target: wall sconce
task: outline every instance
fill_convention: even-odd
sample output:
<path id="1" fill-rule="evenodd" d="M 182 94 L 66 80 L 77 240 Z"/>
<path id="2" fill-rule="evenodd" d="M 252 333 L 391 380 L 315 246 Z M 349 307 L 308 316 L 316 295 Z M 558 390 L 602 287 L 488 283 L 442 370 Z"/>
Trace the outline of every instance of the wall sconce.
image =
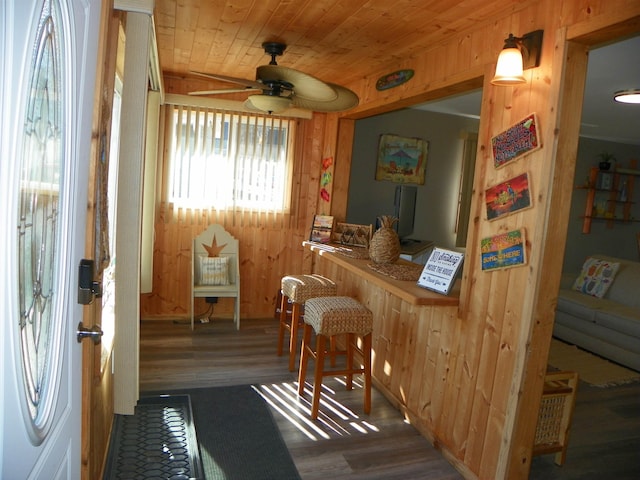
<path id="1" fill-rule="evenodd" d="M 628 90 L 617 91 L 614 95 L 614 101 L 621 103 L 636 104 L 640 104 L 640 89 L 632 89 Z"/>
<path id="2" fill-rule="evenodd" d="M 540 57 L 542 42 L 543 30 L 539 30 L 528 33 L 521 37 L 515 37 L 510 33 L 498 58 L 495 75 L 491 82 L 493 85 L 512 85 L 526 82 L 522 72 L 527 69 L 538 67 L 540 63 Z"/>

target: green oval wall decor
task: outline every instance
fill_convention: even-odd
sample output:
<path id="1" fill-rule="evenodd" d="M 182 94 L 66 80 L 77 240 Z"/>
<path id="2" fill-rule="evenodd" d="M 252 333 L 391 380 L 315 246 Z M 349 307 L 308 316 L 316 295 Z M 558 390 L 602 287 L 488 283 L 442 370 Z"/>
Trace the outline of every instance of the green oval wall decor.
<path id="1" fill-rule="evenodd" d="M 410 69 L 406 69 L 402 70 L 399 70 L 389 74 L 381 76 L 376 83 L 376 89 L 380 91 L 396 87 L 400 85 L 405 83 L 412 78 L 414 74 L 414 70 Z"/>

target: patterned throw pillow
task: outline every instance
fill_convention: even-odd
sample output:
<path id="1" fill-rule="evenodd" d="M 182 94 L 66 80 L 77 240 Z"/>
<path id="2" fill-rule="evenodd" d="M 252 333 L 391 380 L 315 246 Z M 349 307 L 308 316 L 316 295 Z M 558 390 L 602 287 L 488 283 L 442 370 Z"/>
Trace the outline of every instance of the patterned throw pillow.
<path id="1" fill-rule="evenodd" d="M 229 257 L 210 257 L 200 256 L 199 259 L 200 274 L 199 283 L 201 285 L 212 285 L 216 286 L 221 285 L 229 285 L 228 264 Z"/>
<path id="2" fill-rule="evenodd" d="M 615 263 L 600 259 L 588 257 L 583 266 L 580 274 L 573 285 L 573 289 L 586 294 L 599 298 L 603 297 L 613 282 L 620 265 L 619 263 Z"/>

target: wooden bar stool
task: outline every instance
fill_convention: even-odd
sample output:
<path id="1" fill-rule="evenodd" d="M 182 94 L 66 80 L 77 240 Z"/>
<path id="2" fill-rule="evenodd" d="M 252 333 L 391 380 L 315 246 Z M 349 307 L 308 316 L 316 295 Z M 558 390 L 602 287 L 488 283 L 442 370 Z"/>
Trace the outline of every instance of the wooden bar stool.
<path id="1" fill-rule="evenodd" d="M 293 371 L 295 367 L 295 358 L 297 347 L 298 330 L 303 321 L 304 315 L 303 311 L 306 300 L 316 297 L 336 296 L 337 292 L 337 285 L 328 278 L 316 274 L 288 275 L 281 278 L 281 297 L 278 344 L 277 352 L 280 357 L 283 353 L 284 337 L 285 330 L 290 331 L 289 342 L 289 370 Z M 288 303 L 291 303 L 291 310 L 288 309 Z"/>
<path id="2" fill-rule="evenodd" d="M 317 419 L 319 406 L 322 378 L 329 375 L 346 375 L 346 390 L 352 390 L 353 374 L 364 374 L 364 412 L 369 414 L 371 409 L 371 355 L 373 315 L 371 311 L 353 298 L 341 296 L 312 298 L 308 300 L 305 305 L 304 325 L 298 381 L 298 394 L 303 396 L 308 361 L 310 357 L 315 359 L 315 367 L 311 413 L 311 418 Z M 342 369 L 335 369 L 325 370 L 325 355 L 346 354 L 346 367 Z M 346 351 L 327 352 L 327 339 L 342 334 L 346 335 Z M 362 356 L 362 367 L 354 365 L 354 356 L 355 352 Z M 315 351 L 311 345 L 311 338 L 312 330 L 316 333 Z M 358 346 L 357 341 L 358 337 L 362 337 L 362 347 Z"/>

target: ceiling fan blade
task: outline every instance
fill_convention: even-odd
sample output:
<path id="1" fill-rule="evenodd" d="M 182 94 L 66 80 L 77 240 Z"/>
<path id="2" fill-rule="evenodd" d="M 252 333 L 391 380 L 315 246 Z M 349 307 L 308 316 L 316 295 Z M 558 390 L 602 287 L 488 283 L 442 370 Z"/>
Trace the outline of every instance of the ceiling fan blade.
<path id="1" fill-rule="evenodd" d="M 294 107 L 311 110 L 318 112 L 337 112 L 347 110 L 356 107 L 359 102 L 358 96 L 352 91 L 344 87 L 334 84 L 328 83 L 337 94 L 337 98 L 329 101 L 317 101 L 299 97 L 296 92 L 292 97 L 292 103 Z"/>
<path id="2" fill-rule="evenodd" d="M 256 88 L 248 87 L 244 87 L 246 88 L 228 89 L 206 90 L 189 92 L 188 95 L 212 95 L 221 94 L 234 93 L 247 92 L 262 91 Z"/>
<path id="3" fill-rule="evenodd" d="M 295 96 L 313 101 L 327 102 L 338 98 L 338 93 L 328 84 L 317 78 L 302 72 L 289 68 L 277 65 L 265 65 L 257 67 L 257 77 L 264 85 L 270 81 L 276 81 L 285 82 L 292 85 Z"/>
<path id="4" fill-rule="evenodd" d="M 195 71 L 191 71 L 193 74 L 207 78 L 217 80 L 243 85 L 250 88 L 259 89 L 264 89 L 265 87 L 263 84 L 257 81 L 250 80 L 233 77 L 229 76 L 199 72 Z"/>

